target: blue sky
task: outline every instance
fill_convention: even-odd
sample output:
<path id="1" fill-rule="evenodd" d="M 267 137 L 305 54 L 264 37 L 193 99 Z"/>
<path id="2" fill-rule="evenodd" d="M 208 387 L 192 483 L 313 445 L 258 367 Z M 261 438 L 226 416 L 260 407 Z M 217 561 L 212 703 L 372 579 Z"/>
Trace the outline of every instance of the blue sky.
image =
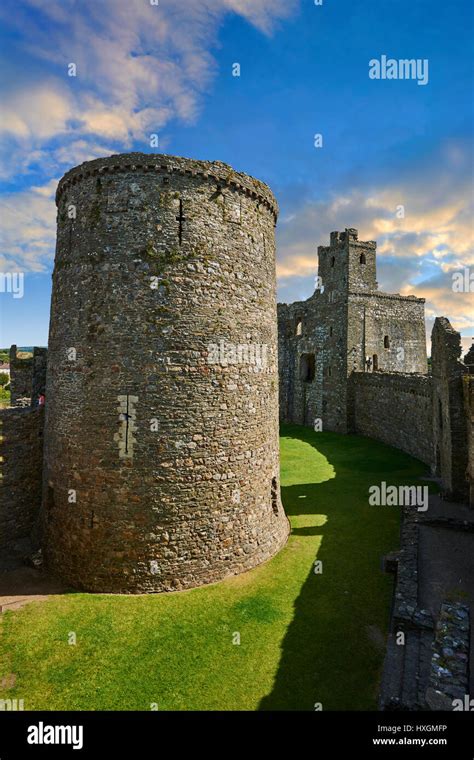
<path id="1" fill-rule="evenodd" d="M 474 331 L 471 293 L 453 293 L 452 274 L 469 266 L 474 271 L 472 232 L 473 34 L 472 2 L 462 0 L 452 4 L 439 0 L 324 0 L 320 7 L 310 0 L 164 0 L 155 7 L 146 0 L 4 0 L 0 13 L 4 36 L 0 55 L 2 111 L 0 122 L 1 227 L 0 270 L 25 273 L 25 295 L 20 300 L 1 292 L 2 325 L 0 344 L 46 345 L 55 231 L 54 191 L 58 180 L 68 168 L 93 157 L 132 150 L 150 152 L 149 135 L 158 132 L 161 152 L 224 161 L 269 183 L 281 206 L 277 231 L 279 299 L 287 302 L 311 296 L 317 266 L 316 248 L 325 243 L 331 230 L 358 227 L 361 239 L 378 240 L 378 281 L 383 290 L 425 296 L 428 332 L 436 315 L 448 316 L 469 344 Z M 368 77 L 369 60 L 381 57 L 428 59 L 429 82 L 423 87 L 413 80 L 373 80 Z M 77 77 L 69 77 L 66 69 L 71 61 L 77 64 Z M 314 134 L 323 134 L 323 148 L 314 148 Z M 232 64 L 241 65 L 241 77 L 232 77 Z M 400 204 L 406 209 L 404 219 L 395 214 Z"/>

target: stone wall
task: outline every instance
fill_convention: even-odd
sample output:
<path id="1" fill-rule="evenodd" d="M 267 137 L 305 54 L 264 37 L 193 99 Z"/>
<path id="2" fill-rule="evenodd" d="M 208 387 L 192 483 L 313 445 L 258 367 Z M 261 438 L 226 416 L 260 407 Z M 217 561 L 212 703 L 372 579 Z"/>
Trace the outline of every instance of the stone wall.
<path id="1" fill-rule="evenodd" d="M 348 298 L 348 354 L 354 369 L 362 369 L 367 358 L 371 361 L 371 370 L 377 371 L 427 374 L 426 337 L 424 318 L 424 300 L 411 296 L 403 296 L 378 292 L 371 293 L 351 292 Z"/>
<path id="2" fill-rule="evenodd" d="M 465 393 L 463 386 L 463 378 L 469 375 L 469 368 L 461 360 L 461 345 L 460 334 L 453 329 L 447 318 L 438 316 L 435 321 L 432 333 L 432 367 L 433 391 L 432 424 L 436 474 L 441 477 L 444 487 L 449 498 L 464 501 L 468 499 L 468 427 L 472 425 L 466 406 Z"/>
<path id="3" fill-rule="evenodd" d="M 470 609 L 468 604 L 459 602 L 445 601 L 441 605 L 439 618 L 436 625 L 431 666 L 429 686 L 426 692 L 426 700 L 430 709 L 452 711 L 456 705 L 457 700 L 464 708 L 466 697 L 469 702 L 469 683 L 470 647 L 469 643 L 470 629 Z"/>
<path id="4" fill-rule="evenodd" d="M 29 536 L 39 516 L 41 500 L 44 408 L 7 408 L 0 411 L 0 547 L 11 546 L 18 540 Z"/>
<path id="5" fill-rule="evenodd" d="M 471 507 L 474 507 L 474 374 L 463 376 L 463 387 L 464 403 L 467 427 L 467 441 L 468 463 L 466 472 L 468 483 L 468 501 Z"/>
<path id="6" fill-rule="evenodd" d="M 19 398 L 31 398 L 32 394 L 33 372 L 33 357 L 23 358 L 17 357 L 17 345 L 12 345 L 10 349 L 10 381 L 11 403 L 13 406 Z"/>
<path id="7" fill-rule="evenodd" d="M 10 376 L 11 404 L 14 405 L 18 399 L 29 398 L 33 406 L 37 401 L 38 395 L 45 392 L 47 356 L 47 348 L 34 347 L 33 353 L 33 357 L 21 358 L 17 356 L 17 345 L 12 345 L 10 349 Z"/>
<path id="8" fill-rule="evenodd" d="M 337 317 L 343 304 L 332 304 L 329 310 L 321 294 L 316 294 L 310 300 L 289 305 L 278 304 L 278 346 L 280 401 L 280 416 L 283 421 L 312 426 L 318 418 L 323 421 L 325 429 L 343 433 L 347 432 L 345 403 L 347 386 L 346 375 L 347 362 L 345 351 L 340 349 L 346 344 L 346 321 Z M 320 318 L 327 309 L 327 319 Z"/>
<path id="9" fill-rule="evenodd" d="M 211 582 L 254 566 L 272 556 L 286 541 L 289 526 L 279 498 L 278 395 L 274 228 L 278 207 L 268 187 L 226 165 L 157 155 L 131 154 L 92 161 L 68 172 L 57 187 L 58 233 L 53 285 L 46 398 L 45 483 L 43 505 L 44 548 L 47 565 L 73 586 L 98 591 L 138 592 L 174 590 Z"/>
<path id="10" fill-rule="evenodd" d="M 376 241 L 359 241 L 357 229 L 348 228 L 343 232 L 331 232 L 329 246 L 318 246 L 318 282 L 314 294 L 306 301 L 278 305 L 280 386 L 280 414 L 282 421 L 307 425 L 322 424 L 323 429 L 341 433 L 348 432 L 348 378 L 352 371 L 365 370 L 370 359 L 369 369 L 427 374 L 426 344 L 424 318 L 424 299 L 380 292 L 376 280 Z"/>
<path id="11" fill-rule="evenodd" d="M 351 431 L 373 438 L 400 449 L 431 466 L 433 462 L 432 422 L 432 397 L 431 378 L 426 375 L 373 372 L 369 373 L 355 372 L 350 376 L 350 421 Z"/>
<path id="12" fill-rule="evenodd" d="M 35 347 L 33 354 L 33 366 L 32 389 L 32 404 L 35 405 L 38 400 L 38 396 L 45 393 L 46 383 L 47 359 L 47 349 L 43 348 Z"/>

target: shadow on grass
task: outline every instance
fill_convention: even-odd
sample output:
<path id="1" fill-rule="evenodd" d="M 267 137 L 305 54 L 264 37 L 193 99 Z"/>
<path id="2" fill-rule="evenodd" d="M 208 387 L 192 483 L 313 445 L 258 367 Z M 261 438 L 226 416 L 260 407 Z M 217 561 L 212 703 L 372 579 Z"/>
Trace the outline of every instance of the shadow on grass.
<path id="1" fill-rule="evenodd" d="M 325 457 L 334 470 L 335 476 L 323 482 L 303 482 L 282 487 L 282 498 L 285 509 L 294 527 L 288 548 L 317 535 L 322 537 L 314 561 L 322 562 L 322 572 L 315 573 L 316 566 L 308 564 L 308 574 L 294 603 L 294 614 L 281 645 L 281 658 L 272 691 L 259 703 L 260 710 L 316 710 L 361 710 L 376 709 L 378 683 L 383 661 L 394 579 L 381 571 L 381 556 L 399 545 L 399 509 L 392 507 L 374 507 L 368 505 L 368 487 L 383 480 L 395 484 L 421 483 L 418 479 L 425 471 L 424 465 L 405 454 L 375 441 L 357 436 L 344 436 L 328 433 L 315 433 L 310 429 L 292 425 L 282 428 L 282 436 L 308 444 Z M 308 460 L 309 469 L 300 471 L 302 481 L 311 481 L 311 465 L 315 460 Z M 316 525 L 310 525 L 308 515 L 315 515 Z M 303 446 L 300 454 L 310 450 Z M 288 469 L 289 478 L 296 480 Z"/>

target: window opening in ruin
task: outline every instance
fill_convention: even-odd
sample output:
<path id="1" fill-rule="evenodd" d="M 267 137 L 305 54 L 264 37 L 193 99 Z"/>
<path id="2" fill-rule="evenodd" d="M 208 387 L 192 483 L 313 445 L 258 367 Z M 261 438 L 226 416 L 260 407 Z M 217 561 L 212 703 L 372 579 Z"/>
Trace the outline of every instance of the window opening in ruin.
<path id="1" fill-rule="evenodd" d="M 333 328 L 334 327 L 330 326 L 329 331 L 329 335 L 332 336 L 333 334 Z"/>
<path id="2" fill-rule="evenodd" d="M 315 374 L 315 354 L 302 354 L 300 357 L 300 379 L 304 382 L 310 383 L 314 380 Z"/>
<path id="3" fill-rule="evenodd" d="M 302 334 L 302 320 L 300 319 L 298 319 L 296 325 L 296 336 L 301 336 Z"/>
<path id="4" fill-rule="evenodd" d="M 125 407 L 125 411 L 122 411 L 119 415 L 119 419 L 121 422 L 125 422 L 125 435 L 123 436 L 124 440 L 124 455 L 127 455 L 129 452 L 129 445 L 130 421 L 132 416 L 130 412 L 130 396 L 131 395 L 127 394 L 119 398 L 123 404 L 123 399 L 126 399 Z M 121 408 L 123 409 L 123 405 Z"/>
<path id="5" fill-rule="evenodd" d="M 92 529 L 97 525 L 98 521 L 95 515 L 94 511 L 91 511 L 90 516 L 89 528 Z"/>
<path id="6" fill-rule="evenodd" d="M 389 337 L 390 336 L 386 335 L 384 337 L 384 348 L 390 348 L 390 342 Z"/>
<path id="7" fill-rule="evenodd" d="M 125 434 L 125 453 L 128 454 L 129 432 L 129 423 L 130 419 L 129 406 L 129 394 L 127 394 L 126 399 L 126 412 L 124 416 L 125 416 L 126 427 Z"/>
<path id="8" fill-rule="evenodd" d="M 183 210 L 183 202 L 180 198 L 179 205 L 179 214 L 180 215 L 176 216 L 176 220 L 179 221 L 179 244 L 181 247 L 182 243 L 183 223 L 184 222 L 188 220 L 184 217 Z"/>
<path id="9" fill-rule="evenodd" d="M 360 264 L 366 264 L 366 257 L 364 253 L 361 253 L 360 256 L 359 260 Z"/>
<path id="10" fill-rule="evenodd" d="M 334 267 L 335 263 L 335 256 L 332 256 L 331 261 L 331 267 Z"/>
<path id="11" fill-rule="evenodd" d="M 443 427 L 443 411 L 441 399 L 438 399 L 438 408 L 439 422 L 439 426 L 441 430 Z"/>
<path id="12" fill-rule="evenodd" d="M 277 482 L 277 478 L 273 476 L 271 483 L 271 500 L 273 512 L 278 516 L 278 497 Z"/>
<path id="13" fill-rule="evenodd" d="M 373 356 L 373 371 L 377 371 L 378 369 L 378 356 L 379 355 L 375 354 Z"/>

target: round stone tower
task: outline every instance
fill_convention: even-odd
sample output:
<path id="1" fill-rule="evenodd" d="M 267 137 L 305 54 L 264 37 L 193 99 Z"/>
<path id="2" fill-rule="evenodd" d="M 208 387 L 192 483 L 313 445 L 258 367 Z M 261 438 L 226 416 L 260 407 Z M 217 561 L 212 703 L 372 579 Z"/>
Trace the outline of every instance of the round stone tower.
<path id="1" fill-rule="evenodd" d="M 278 209 L 269 187 L 227 165 L 166 156 L 134 153 L 90 161 L 66 173 L 57 189 L 58 225 L 49 340 L 46 409 L 43 527 L 44 554 L 48 567 L 73 587 L 100 592 L 161 592 L 193 587 L 250 569 L 274 555 L 286 541 L 289 526 L 279 496 L 277 339 L 274 228 Z"/>

